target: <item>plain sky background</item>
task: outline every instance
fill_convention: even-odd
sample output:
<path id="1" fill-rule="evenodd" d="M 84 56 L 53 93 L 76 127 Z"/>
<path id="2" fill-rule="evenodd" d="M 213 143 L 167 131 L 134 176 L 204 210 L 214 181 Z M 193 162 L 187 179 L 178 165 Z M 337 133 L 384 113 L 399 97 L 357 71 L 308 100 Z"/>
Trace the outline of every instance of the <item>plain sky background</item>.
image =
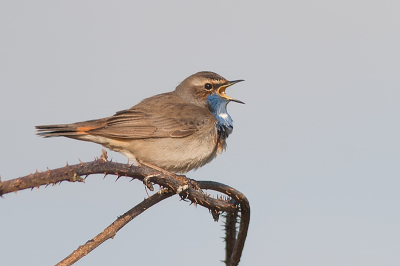
<path id="1" fill-rule="evenodd" d="M 0 6 L 0 174 L 5 181 L 40 170 L 56 168 L 81 161 L 90 161 L 102 151 L 100 145 L 63 138 L 45 139 L 35 136 L 34 125 L 69 123 L 113 115 L 117 111 L 129 108 L 148 96 L 172 90 L 187 76 L 202 70 L 213 71 L 231 80 L 242 79 L 247 80 L 228 89 L 227 95 L 245 101 L 245 105 L 231 103 L 227 109 L 235 121 L 233 134 L 228 138 L 228 150 L 205 167 L 187 174 L 192 179 L 218 181 L 232 186 L 248 196 L 252 210 L 250 227 L 241 265 L 305 265 L 400 265 L 400 1 L 102 1 L 2 1 Z M 90 176 L 85 183 L 69 183 L 5 195 L 0 201 L 0 256 L 2 265 L 53 265 L 101 231 L 119 216 L 146 197 L 143 184 L 123 178 L 116 182 L 114 177 Z M 76 265 L 223 265 L 224 253 L 222 222 L 215 223 L 205 208 L 192 206 L 173 197 L 145 212 Z M 122 163 L 127 161 L 122 155 L 110 151 L 108 156 Z"/>

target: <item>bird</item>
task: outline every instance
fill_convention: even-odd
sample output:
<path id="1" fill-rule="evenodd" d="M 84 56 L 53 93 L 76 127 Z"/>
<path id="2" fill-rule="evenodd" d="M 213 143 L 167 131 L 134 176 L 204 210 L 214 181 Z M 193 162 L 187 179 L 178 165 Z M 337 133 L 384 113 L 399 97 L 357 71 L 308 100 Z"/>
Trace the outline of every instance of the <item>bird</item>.
<path id="1" fill-rule="evenodd" d="M 227 104 L 231 101 L 244 104 L 244 102 L 227 96 L 225 91 L 228 87 L 244 80 L 229 81 L 216 73 L 208 71 L 201 71 L 190 76 L 183 80 L 173 91 L 156 95 L 145 99 L 129 109 L 120 111 L 109 117 L 70 124 L 42 125 L 36 127 L 36 134 L 43 137 L 63 137 L 100 144 L 109 149 L 122 154 L 135 164 L 146 163 L 172 173 L 184 173 L 203 166 L 211 161 L 226 149 L 226 140 L 233 130 L 233 121 L 227 110 Z"/>

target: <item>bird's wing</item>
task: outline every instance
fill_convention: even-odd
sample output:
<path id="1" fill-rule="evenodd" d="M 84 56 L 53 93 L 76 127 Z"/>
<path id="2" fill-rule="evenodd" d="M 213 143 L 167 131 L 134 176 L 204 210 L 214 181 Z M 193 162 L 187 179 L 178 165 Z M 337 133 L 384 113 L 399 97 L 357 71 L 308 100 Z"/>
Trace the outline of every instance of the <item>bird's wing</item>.
<path id="1" fill-rule="evenodd" d="M 85 132 L 89 134 L 113 138 L 128 139 L 156 138 L 163 137 L 168 137 L 177 138 L 189 136 L 199 130 L 207 124 L 211 114 L 207 110 L 193 105 L 183 104 L 170 104 L 172 105 L 156 106 L 152 109 L 146 108 L 133 108 L 116 113 L 114 116 L 107 118 L 101 127 L 96 127 Z"/>

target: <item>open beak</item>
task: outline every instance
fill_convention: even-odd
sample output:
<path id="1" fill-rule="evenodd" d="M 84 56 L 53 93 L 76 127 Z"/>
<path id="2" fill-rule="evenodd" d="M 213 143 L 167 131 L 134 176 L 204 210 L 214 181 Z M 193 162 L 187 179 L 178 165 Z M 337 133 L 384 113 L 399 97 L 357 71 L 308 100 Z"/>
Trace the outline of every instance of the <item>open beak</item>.
<path id="1" fill-rule="evenodd" d="M 239 82 L 245 81 L 243 80 L 236 80 L 234 81 L 228 81 L 228 83 L 219 87 L 217 92 L 221 95 L 220 96 L 230 101 L 232 101 L 243 104 L 245 103 L 241 101 L 230 97 L 226 95 L 225 91 L 227 87 L 231 86 Z"/>

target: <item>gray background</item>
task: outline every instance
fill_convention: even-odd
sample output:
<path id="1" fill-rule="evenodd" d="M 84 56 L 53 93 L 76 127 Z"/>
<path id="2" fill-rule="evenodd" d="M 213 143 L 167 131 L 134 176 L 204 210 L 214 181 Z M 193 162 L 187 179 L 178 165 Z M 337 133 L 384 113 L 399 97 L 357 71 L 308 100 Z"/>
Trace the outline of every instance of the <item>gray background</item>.
<path id="1" fill-rule="evenodd" d="M 228 139 L 228 150 L 211 163 L 187 176 L 201 180 L 214 180 L 231 185 L 246 194 L 252 206 L 251 223 L 241 265 L 400 265 L 400 182 L 399 178 L 400 17 L 400 1 L 163 1 L 142 3 L 127 1 L 0 1 L 0 175 L 6 180 L 49 168 L 91 160 L 100 155 L 101 145 L 61 138 L 45 139 L 34 136 L 34 125 L 74 122 L 105 117 L 132 106 L 144 98 L 174 89 L 185 77 L 202 70 L 214 71 L 231 80 L 246 79 L 227 91 L 229 96 L 245 101 L 247 105 L 229 104 L 229 111 L 235 121 L 234 133 Z M 0 201 L 0 253 L 2 265 L 52 265 L 94 236 L 123 213 L 147 196 L 142 184 L 122 178 L 116 183 L 112 177 L 90 176 L 85 184 L 68 183 L 6 195 Z M 221 265 L 224 254 L 222 223 L 215 223 L 205 208 L 192 206 L 173 197 L 146 212 L 76 265 Z M 120 162 L 127 162 L 122 155 L 109 152 L 110 157 Z"/>

